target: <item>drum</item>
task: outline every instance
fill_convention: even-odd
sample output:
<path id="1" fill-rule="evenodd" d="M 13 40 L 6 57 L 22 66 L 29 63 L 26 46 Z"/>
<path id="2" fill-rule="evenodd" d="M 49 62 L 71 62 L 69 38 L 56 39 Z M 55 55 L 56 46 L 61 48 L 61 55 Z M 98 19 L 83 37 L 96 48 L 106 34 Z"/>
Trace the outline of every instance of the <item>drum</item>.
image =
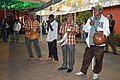
<path id="1" fill-rule="evenodd" d="M 103 31 L 98 31 L 100 32 L 96 32 L 93 37 L 93 42 L 96 46 L 97 45 L 105 44 L 107 39 L 105 35 L 103 35 Z"/>
<path id="2" fill-rule="evenodd" d="M 28 38 L 28 39 L 33 40 L 40 38 L 39 37 L 39 33 L 32 31 L 31 30 Z"/>

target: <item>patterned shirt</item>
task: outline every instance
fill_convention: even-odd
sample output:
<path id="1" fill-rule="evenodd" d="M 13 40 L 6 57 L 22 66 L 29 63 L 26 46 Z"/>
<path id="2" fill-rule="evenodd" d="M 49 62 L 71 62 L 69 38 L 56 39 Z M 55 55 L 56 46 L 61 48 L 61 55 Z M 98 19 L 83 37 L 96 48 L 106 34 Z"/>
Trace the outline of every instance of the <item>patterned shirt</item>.
<path id="1" fill-rule="evenodd" d="M 78 34 L 79 32 L 79 28 L 77 24 L 75 23 L 70 23 L 70 24 L 66 22 L 62 24 L 59 31 L 60 34 L 64 34 L 67 30 L 69 27 L 73 33 L 73 30 L 76 34 L 72 34 L 72 33 L 68 34 L 68 38 L 67 41 L 68 39 L 67 43 L 68 45 L 72 45 L 76 44 L 76 42 L 75 35 Z M 71 26 L 72 25 L 74 26 Z"/>
<path id="2" fill-rule="evenodd" d="M 30 32 L 31 30 L 38 31 L 40 30 L 40 24 L 37 20 L 31 21 L 33 20 L 27 20 L 24 24 L 23 28 L 25 29 L 25 37 L 29 37 L 30 36 Z"/>

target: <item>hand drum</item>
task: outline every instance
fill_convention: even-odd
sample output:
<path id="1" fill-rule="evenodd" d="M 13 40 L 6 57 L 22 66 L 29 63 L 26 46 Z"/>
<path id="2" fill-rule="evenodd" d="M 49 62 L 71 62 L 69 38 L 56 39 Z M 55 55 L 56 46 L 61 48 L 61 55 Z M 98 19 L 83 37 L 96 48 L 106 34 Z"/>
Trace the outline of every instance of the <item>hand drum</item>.
<path id="1" fill-rule="evenodd" d="M 96 46 L 97 45 L 105 44 L 107 39 L 105 35 L 103 35 L 103 31 L 98 31 L 100 32 L 96 32 L 93 37 L 93 42 Z"/>
<path id="2" fill-rule="evenodd" d="M 39 33 L 32 31 L 30 31 L 30 33 L 28 39 L 33 40 L 38 39 L 39 35 Z"/>

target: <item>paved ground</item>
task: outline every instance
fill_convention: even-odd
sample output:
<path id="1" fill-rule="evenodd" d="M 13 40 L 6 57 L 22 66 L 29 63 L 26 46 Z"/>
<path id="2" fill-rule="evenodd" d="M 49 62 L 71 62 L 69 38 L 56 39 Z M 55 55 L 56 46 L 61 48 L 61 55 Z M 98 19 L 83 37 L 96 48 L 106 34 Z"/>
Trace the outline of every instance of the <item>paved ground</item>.
<path id="1" fill-rule="evenodd" d="M 59 62 L 55 64 L 51 62 L 46 62 L 46 60 L 48 53 L 47 46 L 44 38 L 43 40 L 40 39 L 41 48 L 43 57 L 43 60 L 41 61 L 39 61 L 36 59 L 32 61 L 29 61 L 28 59 L 28 55 L 26 51 L 26 49 L 24 44 L 24 40 L 22 37 L 19 43 L 20 44 L 12 43 L 2 43 L 0 39 L 0 80 L 91 80 L 92 76 L 92 74 L 91 67 L 89 67 L 87 76 L 75 76 L 75 73 L 78 72 L 81 66 L 83 55 L 84 50 L 86 46 L 84 43 L 78 43 L 76 46 L 76 60 L 73 72 L 72 73 L 68 73 L 65 71 L 59 71 L 57 70 L 60 66 L 62 62 L 62 55 L 60 46 L 58 46 L 58 52 L 60 60 Z M 100 80 L 120 80 L 120 55 L 116 55 L 109 53 L 105 53 L 104 61 L 103 65 L 103 69 L 101 73 L 100 74 Z M 119 47 L 118 49 L 118 53 L 120 53 Z M 36 58 L 36 54 L 34 54 L 35 56 Z M 45 36 L 42 37 L 45 38 Z M 33 52 L 35 52 L 34 49 Z"/>

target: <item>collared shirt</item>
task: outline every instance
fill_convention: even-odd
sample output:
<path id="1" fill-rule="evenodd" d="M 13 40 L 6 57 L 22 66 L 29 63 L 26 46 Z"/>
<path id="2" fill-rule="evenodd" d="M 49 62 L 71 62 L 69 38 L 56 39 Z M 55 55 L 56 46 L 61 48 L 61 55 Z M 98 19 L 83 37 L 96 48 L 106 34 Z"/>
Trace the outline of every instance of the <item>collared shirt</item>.
<path id="1" fill-rule="evenodd" d="M 24 24 L 24 26 L 23 26 L 25 30 L 25 37 L 29 37 L 30 35 L 30 31 L 33 30 L 39 30 L 40 28 L 40 24 L 37 20 L 31 21 L 33 20 L 27 20 Z"/>
<path id="2" fill-rule="evenodd" d="M 20 31 L 21 28 L 21 24 L 19 22 L 14 24 L 14 29 L 12 30 L 16 31 Z"/>
<path id="3" fill-rule="evenodd" d="M 51 31 L 50 27 L 49 29 L 46 40 L 49 42 L 51 42 L 56 39 L 57 39 L 58 29 L 58 24 L 55 19 L 54 21 L 50 23 L 52 27 L 53 31 Z"/>
<path id="4" fill-rule="evenodd" d="M 109 22 L 108 18 L 104 17 L 106 16 L 101 15 L 101 17 L 99 21 L 99 24 L 97 26 L 97 31 L 103 31 L 103 35 L 108 36 L 109 36 L 110 32 L 109 27 Z M 90 46 L 90 42 L 89 41 L 91 40 L 89 40 L 91 36 L 90 37 L 91 28 L 94 27 L 90 25 L 90 23 L 91 19 L 89 18 L 85 26 L 85 32 L 89 33 L 88 34 L 88 38 L 87 36 L 86 42 L 89 48 Z M 105 46 L 105 44 L 101 44 L 103 45 L 98 45 L 101 46 Z M 92 17 L 91 17 L 92 19 L 94 18 Z"/>
<path id="5" fill-rule="evenodd" d="M 68 28 L 73 29 L 70 31 L 76 31 L 74 32 L 79 33 L 79 28 L 77 24 L 73 22 L 69 24 L 69 23 L 66 22 L 62 24 L 59 31 L 60 34 L 64 34 L 67 30 Z M 75 34 L 70 33 L 68 36 L 68 37 L 67 41 L 68 39 L 67 43 L 68 45 L 72 45 L 76 44 Z M 71 26 L 72 23 L 73 26 Z"/>

